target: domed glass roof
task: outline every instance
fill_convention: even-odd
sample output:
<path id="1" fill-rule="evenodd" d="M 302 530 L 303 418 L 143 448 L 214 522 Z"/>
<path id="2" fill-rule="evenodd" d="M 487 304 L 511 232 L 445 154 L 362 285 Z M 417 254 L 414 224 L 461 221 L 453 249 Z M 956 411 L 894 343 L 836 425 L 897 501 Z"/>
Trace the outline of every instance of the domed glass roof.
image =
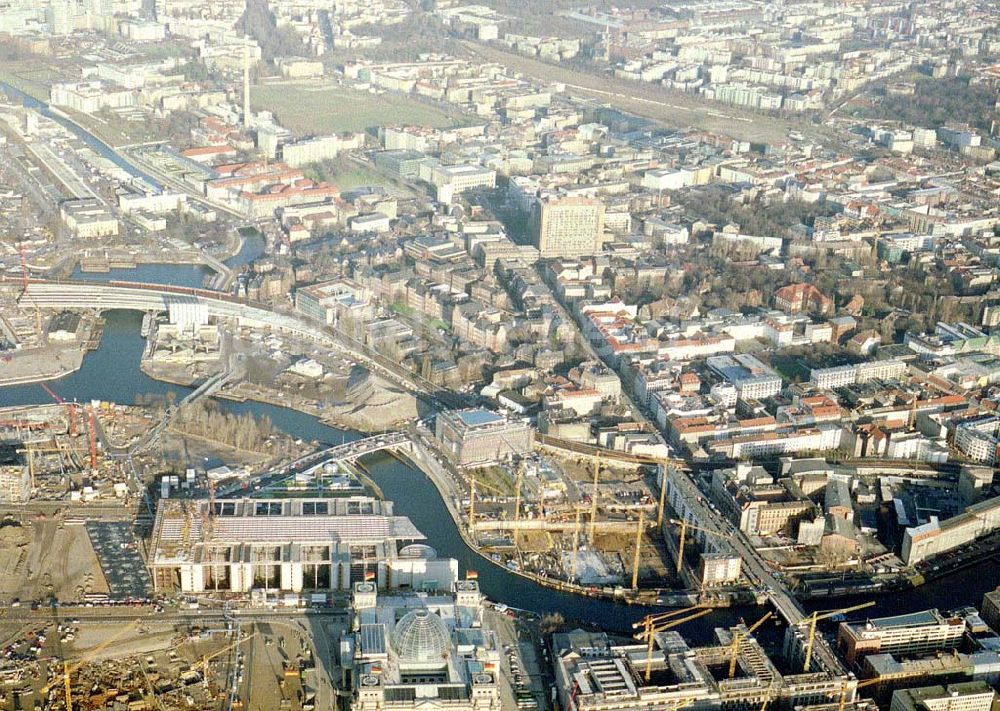
<path id="1" fill-rule="evenodd" d="M 399 658 L 405 662 L 420 662 L 443 661 L 451 647 L 450 634 L 443 620 L 437 615 L 425 609 L 418 609 L 407 613 L 396 625 L 393 635 L 393 645 Z"/>

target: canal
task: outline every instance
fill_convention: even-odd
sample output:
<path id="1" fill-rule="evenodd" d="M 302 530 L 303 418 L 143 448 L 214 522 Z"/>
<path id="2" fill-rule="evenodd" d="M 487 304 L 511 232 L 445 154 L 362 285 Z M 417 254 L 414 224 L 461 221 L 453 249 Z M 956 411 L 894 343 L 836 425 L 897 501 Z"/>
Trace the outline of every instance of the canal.
<path id="1" fill-rule="evenodd" d="M 455 557 L 463 571 L 476 570 L 484 592 L 493 600 L 540 613 L 560 613 L 569 622 L 599 626 L 610 631 L 623 632 L 650 609 L 564 594 L 538 585 L 484 560 L 465 544 L 435 487 L 420 470 L 387 455 L 375 455 L 364 461 L 374 480 L 395 506 L 396 513 L 409 517 L 441 556 Z M 139 370 L 139 361 L 146 342 L 139 335 L 142 313 L 128 311 L 113 311 L 106 313 L 106 325 L 101 346 L 87 355 L 80 370 L 48 385 L 64 399 L 82 401 L 101 399 L 130 405 L 146 395 L 163 396 L 173 391 L 180 400 L 190 389 L 153 380 Z M 1000 585 L 1000 569 L 991 561 L 927 585 L 905 592 L 877 598 L 877 605 L 868 614 L 887 615 L 934 607 L 948 609 L 964 605 L 978 605 L 984 593 Z M 336 444 L 356 438 L 361 434 L 329 427 L 310 415 L 264 403 L 219 401 L 221 407 L 232 412 L 267 416 L 276 427 L 296 438 Z M 718 610 L 679 629 L 694 642 L 710 640 L 714 626 L 732 624 L 740 618 L 755 619 L 763 612 L 749 607 Z M 51 399 L 38 384 L 0 388 L 0 406 L 51 403 Z M 192 276 L 188 269 L 159 265 L 155 275 L 164 283 L 185 284 Z M 837 601 L 820 607 L 838 607 Z M 114 277 L 128 277 L 128 272 Z"/>
<path id="2" fill-rule="evenodd" d="M 92 133 L 76 123 L 54 112 L 48 103 L 38 100 L 6 82 L 0 82 L 0 90 L 12 97 L 22 102 L 24 106 L 37 110 L 44 116 L 60 124 L 75 135 L 85 144 L 97 153 L 112 162 L 131 176 L 142 179 L 157 190 L 162 190 L 162 186 L 159 181 L 134 166 L 123 158 L 106 143 Z"/>

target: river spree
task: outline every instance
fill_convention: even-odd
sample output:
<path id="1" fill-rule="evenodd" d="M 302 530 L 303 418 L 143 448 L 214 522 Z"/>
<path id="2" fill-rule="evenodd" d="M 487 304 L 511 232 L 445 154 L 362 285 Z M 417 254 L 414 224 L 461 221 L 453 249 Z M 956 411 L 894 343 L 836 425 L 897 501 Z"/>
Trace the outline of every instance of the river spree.
<path id="1" fill-rule="evenodd" d="M 396 513 L 409 517 L 441 555 L 457 558 L 463 571 L 475 569 L 484 592 L 493 600 L 542 613 L 559 612 L 569 621 L 600 626 L 611 631 L 624 632 L 649 609 L 575 596 L 550 590 L 487 562 L 465 545 L 435 487 L 420 470 L 387 455 L 376 455 L 364 461 L 375 482 L 395 505 Z M 140 396 L 174 394 L 182 398 L 190 389 L 153 380 L 139 370 L 139 361 L 146 342 L 139 335 L 142 316 L 139 312 L 108 311 L 101 346 L 87 355 L 80 370 L 48 385 L 64 399 L 82 401 L 98 399 L 133 405 Z M 900 594 L 877 598 L 877 606 L 870 614 L 892 614 L 932 607 L 947 609 L 963 605 L 978 605 L 984 593 L 1000 585 L 1000 567 L 990 561 L 937 582 Z M 276 427 L 297 438 L 334 444 L 360 437 L 358 433 L 330 428 L 307 414 L 271 405 L 251 402 L 238 403 L 222 400 L 219 406 L 233 412 L 267 416 Z M 754 609 L 732 609 L 716 611 L 679 629 L 695 642 L 709 640 L 713 627 L 734 623 L 739 617 L 754 618 L 762 613 Z M 1 406 L 51 403 L 51 399 L 38 384 L 0 388 Z M 175 277 L 187 278 L 187 272 L 172 272 Z M 839 601 L 820 606 L 839 607 Z"/>

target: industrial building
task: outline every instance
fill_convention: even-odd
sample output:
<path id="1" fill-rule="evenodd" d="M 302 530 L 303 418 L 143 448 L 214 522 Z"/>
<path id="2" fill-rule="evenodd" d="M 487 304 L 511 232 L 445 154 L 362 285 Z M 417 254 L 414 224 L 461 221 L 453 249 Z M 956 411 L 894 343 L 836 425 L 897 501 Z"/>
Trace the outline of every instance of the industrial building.
<path id="1" fill-rule="evenodd" d="M 848 664 L 853 664 L 858 658 L 866 655 L 883 653 L 912 656 L 957 648 L 965 633 L 965 622 L 960 616 L 945 617 L 936 610 L 918 612 L 890 617 L 869 619 L 859 622 L 842 622 L 839 626 L 837 638 L 838 649 L 842 651 Z"/>
<path id="2" fill-rule="evenodd" d="M 501 708 L 500 687 L 500 649 L 496 634 L 482 626 L 484 602 L 476 579 L 453 582 L 450 594 L 380 595 L 375 585 L 364 582 L 354 584 L 352 605 L 353 617 L 352 626 L 341 647 L 341 665 L 352 682 L 354 711 L 379 711 L 389 708 L 401 710 L 421 708 L 425 711 L 497 711 Z"/>
<path id="3" fill-rule="evenodd" d="M 372 579 L 380 588 L 449 589 L 458 576 L 457 560 L 437 558 L 433 549 L 418 543 L 425 539 L 408 518 L 392 515 L 392 503 L 368 497 L 210 500 L 160 500 L 150 545 L 149 563 L 156 591 L 248 593 L 252 590 L 301 592 L 305 590 L 350 590 L 354 582 Z"/>
<path id="4" fill-rule="evenodd" d="M 533 431 L 529 424 L 516 420 L 509 420 L 501 414 L 482 409 L 473 408 L 459 411 L 446 411 L 438 414 L 435 422 L 436 436 L 445 451 L 457 466 L 476 466 L 494 463 L 514 454 L 524 454 L 531 450 L 533 439 Z"/>

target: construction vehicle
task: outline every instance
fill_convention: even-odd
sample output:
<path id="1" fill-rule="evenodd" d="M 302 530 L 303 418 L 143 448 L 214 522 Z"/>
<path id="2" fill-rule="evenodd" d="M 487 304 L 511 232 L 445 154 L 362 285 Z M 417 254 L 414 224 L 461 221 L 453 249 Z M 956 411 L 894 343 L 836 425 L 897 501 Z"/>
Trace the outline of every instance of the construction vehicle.
<path id="1" fill-rule="evenodd" d="M 744 632 L 736 630 L 733 634 L 733 640 L 731 648 L 730 662 L 728 672 L 728 678 L 732 680 L 735 676 L 739 650 L 742 643 L 746 639 L 774 614 L 772 612 L 768 612 Z"/>
<path id="2" fill-rule="evenodd" d="M 845 608 L 826 611 L 815 611 L 799 624 L 808 624 L 808 635 L 805 650 L 805 655 L 803 667 L 803 672 L 808 672 L 810 669 L 817 622 L 826 619 L 839 615 L 867 608 L 875 605 L 873 601 Z"/>
<path id="3" fill-rule="evenodd" d="M 687 608 L 649 615 L 632 625 L 633 629 L 643 628 L 643 631 L 634 635 L 636 639 L 647 642 L 647 649 L 644 678 L 646 682 L 650 681 L 651 676 L 654 635 L 658 632 L 665 631 L 710 613 L 713 609 L 703 606 L 697 606 L 692 608 Z"/>
<path id="4" fill-rule="evenodd" d="M 680 527 L 679 535 L 677 561 L 677 567 L 676 571 L 678 575 L 682 572 L 684 557 L 684 551 L 687 528 L 701 531 L 707 534 L 715 536 L 719 538 L 728 539 L 733 537 L 729 534 L 690 523 L 685 519 L 671 519 L 669 522 Z"/>

